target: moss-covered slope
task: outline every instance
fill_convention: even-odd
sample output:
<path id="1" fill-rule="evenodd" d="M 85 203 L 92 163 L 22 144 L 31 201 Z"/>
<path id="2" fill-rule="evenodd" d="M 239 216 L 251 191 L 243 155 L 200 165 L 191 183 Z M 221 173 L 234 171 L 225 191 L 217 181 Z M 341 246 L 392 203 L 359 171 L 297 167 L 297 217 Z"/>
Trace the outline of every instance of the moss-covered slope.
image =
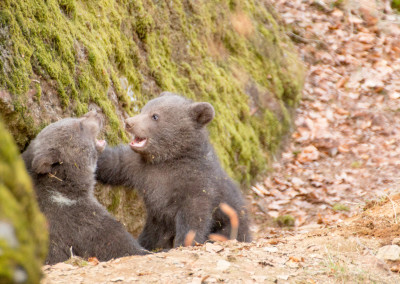
<path id="1" fill-rule="evenodd" d="M 277 149 L 281 138 L 287 130 L 290 122 L 290 110 L 298 102 L 302 81 L 301 68 L 289 42 L 265 1 L 257 0 L 196 1 L 106 0 L 94 1 L 72 0 L 1 0 L 0 8 L 0 88 L 8 92 L 0 92 L 0 109 L 21 150 L 41 128 L 58 117 L 83 114 L 91 107 L 101 108 L 107 118 L 106 137 L 111 145 L 128 139 L 124 131 L 123 118 L 135 114 L 147 100 L 166 90 L 183 94 L 194 99 L 212 102 L 216 110 L 216 120 L 210 125 L 211 138 L 227 171 L 238 181 L 247 182 L 256 174 L 265 168 L 270 153 Z"/>
<path id="2" fill-rule="evenodd" d="M 14 143 L 11 136 L 7 132 L 0 120 L 0 283 L 38 283 L 41 276 L 41 267 L 47 254 L 47 231 L 44 217 L 40 212 L 37 205 L 32 188 L 31 182 L 25 169 L 24 164 Z"/>

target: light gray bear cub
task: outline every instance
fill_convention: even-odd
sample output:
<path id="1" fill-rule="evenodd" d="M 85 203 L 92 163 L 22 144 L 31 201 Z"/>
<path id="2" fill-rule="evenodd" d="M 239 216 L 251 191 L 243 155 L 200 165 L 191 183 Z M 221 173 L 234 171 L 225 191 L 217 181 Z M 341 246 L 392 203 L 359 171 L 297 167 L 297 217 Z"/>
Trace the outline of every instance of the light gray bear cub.
<path id="1" fill-rule="evenodd" d="M 105 141 L 99 141 L 95 139 L 101 128 L 101 117 L 93 111 L 80 118 L 67 118 L 51 124 L 42 130 L 29 146 L 22 156 L 34 183 L 34 187 L 40 208 L 48 220 L 50 237 L 49 253 L 45 263 L 52 264 L 67 260 L 73 254 L 84 258 L 96 257 L 102 262 L 113 258 L 136 254 L 142 255 L 147 253 L 119 222 L 112 217 L 103 206 L 98 203 L 93 194 L 93 190 L 95 183 L 95 172 L 98 155 L 105 147 Z"/>
<path id="2" fill-rule="evenodd" d="M 229 239 L 232 228 L 228 217 L 219 208 L 220 203 L 226 203 L 237 212 L 239 219 L 239 226 L 236 238 L 240 241 L 251 241 L 248 225 L 248 218 L 244 200 L 239 189 L 222 168 L 212 146 L 209 141 L 206 126 L 214 117 L 214 109 L 209 103 L 203 102 L 197 103 L 180 96 L 170 93 L 163 93 L 161 96 L 148 102 L 139 114 L 126 120 L 127 130 L 134 135 L 133 141 L 128 145 L 124 145 L 113 148 L 107 147 L 98 160 L 97 178 L 100 182 L 113 185 L 121 185 L 138 189 L 143 196 L 147 212 L 147 218 L 145 226 L 139 238 L 139 243 L 145 248 L 150 250 L 162 248 L 166 249 L 183 245 L 188 232 L 193 230 L 196 234 L 195 241 L 202 243 L 206 241 L 210 234 L 221 234 Z"/>

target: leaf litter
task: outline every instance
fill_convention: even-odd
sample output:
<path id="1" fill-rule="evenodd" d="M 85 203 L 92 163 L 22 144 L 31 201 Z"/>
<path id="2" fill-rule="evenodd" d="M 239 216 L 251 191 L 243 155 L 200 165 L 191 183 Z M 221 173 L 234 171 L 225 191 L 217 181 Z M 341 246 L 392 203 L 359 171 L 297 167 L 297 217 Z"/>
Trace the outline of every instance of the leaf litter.
<path id="1" fill-rule="evenodd" d="M 386 246 L 400 246 L 400 197 L 399 192 L 400 138 L 400 16 L 390 9 L 390 1 L 270 0 L 282 17 L 282 24 L 287 25 L 287 33 L 293 40 L 308 70 L 301 103 L 297 111 L 295 130 L 279 161 L 272 163 L 273 171 L 260 182 L 251 187 L 247 196 L 253 218 L 254 241 L 250 243 L 239 243 L 235 241 L 217 242 L 182 248 L 145 256 L 132 256 L 106 262 L 90 259 L 85 266 L 74 266 L 68 263 L 42 267 L 46 278 L 41 283 L 132 283 L 141 282 L 174 283 L 180 281 L 190 283 L 399 283 L 400 260 L 385 260 L 378 251 L 386 251 Z"/>
<path id="2" fill-rule="evenodd" d="M 308 69 L 303 96 L 295 122 L 296 129 L 292 135 L 291 141 L 282 154 L 282 158 L 273 164 L 273 172 L 261 182 L 251 188 L 255 195 L 249 198 L 253 204 L 253 213 L 260 216 L 260 226 L 256 227 L 261 233 L 276 217 L 289 214 L 295 218 L 295 230 L 310 225 L 332 225 L 361 212 L 367 201 L 381 198 L 399 191 L 399 182 L 400 150 L 398 146 L 400 139 L 400 34 L 399 15 L 394 14 L 385 1 L 308 1 L 300 0 L 292 1 L 274 0 L 274 6 L 283 16 L 283 21 L 290 26 L 292 38 L 296 41 L 299 52 Z M 338 210 L 334 208 L 346 208 L 346 210 Z"/>

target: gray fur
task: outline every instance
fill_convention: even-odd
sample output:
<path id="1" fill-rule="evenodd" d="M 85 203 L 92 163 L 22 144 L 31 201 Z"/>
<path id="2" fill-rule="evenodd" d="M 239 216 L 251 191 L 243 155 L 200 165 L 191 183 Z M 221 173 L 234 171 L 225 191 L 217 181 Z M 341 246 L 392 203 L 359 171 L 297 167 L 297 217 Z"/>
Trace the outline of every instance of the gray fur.
<path id="1" fill-rule="evenodd" d="M 208 103 L 196 103 L 180 96 L 169 93 L 163 94 L 159 97 L 148 102 L 139 115 L 126 120 L 126 129 L 137 137 L 148 139 L 145 147 L 140 148 L 123 145 L 112 148 L 107 147 L 98 160 L 97 169 L 97 180 L 103 183 L 114 185 L 121 185 L 138 189 L 144 198 L 147 211 L 147 218 L 145 226 L 139 238 L 139 243 L 148 250 L 181 246 L 189 230 L 196 231 L 195 241 L 203 243 L 208 239 L 208 235 L 212 233 L 221 234 L 229 238 L 230 230 L 230 223 L 228 218 L 219 208 L 220 202 L 225 202 L 237 211 L 240 225 L 237 240 L 242 241 L 251 241 L 248 225 L 247 213 L 242 195 L 238 187 L 228 176 L 221 167 L 213 148 L 209 141 L 206 126 L 214 117 L 214 108 Z M 152 119 L 155 113 L 159 119 Z"/>
<path id="2" fill-rule="evenodd" d="M 35 190 L 40 208 L 48 220 L 50 237 L 49 253 L 45 263 L 52 264 L 67 260 L 71 255 L 70 250 L 71 246 L 74 255 L 86 258 L 91 257 L 96 257 L 101 261 L 106 261 L 118 257 L 130 255 L 147 253 L 125 229 L 122 224 L 115 220 L 97 201 L 92 194 L 95 182 L 94 173 L 98 156 L 98 152 L 104 149 L 104 145 L 96 144 L 96 139 L 101 127 L 101 118 L 94 112 L 90 112 L 81 118 L 67 118 L 54 123 L 44 128 L 32 142 L 22 156 L 34 183 Z"/>

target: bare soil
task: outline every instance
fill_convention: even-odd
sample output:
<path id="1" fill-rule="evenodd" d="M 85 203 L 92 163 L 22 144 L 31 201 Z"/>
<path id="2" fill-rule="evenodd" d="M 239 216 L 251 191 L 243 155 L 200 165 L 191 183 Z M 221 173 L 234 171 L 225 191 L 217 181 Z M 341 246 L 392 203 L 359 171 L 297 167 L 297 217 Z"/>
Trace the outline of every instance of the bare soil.
<path id="1" fill-rule="evenodd" d="M 87 262 L 81 260 L 42 267 L 46 277 L 41 283 L 134 283 L 139 282 L 162 283 L 175 283 L 179 281 L 183 283 L 400 283 L 400 275 L 390 271 L 393 265 L 375 257 L 377 249 L 394 237 L 392 233 L 399 225 L 387 220 L 393 220 L 393 210 L 391 202 L 387 200 L 384 204 L 376 205 L 357 216 L 347 220 L 341 224 L 331 227 L 317 230 L 304 228 L 293 236 L 281 236 L 266 238 L 260 238 L 251 243 L 239 243 L 234 241 L 210 243 L 193 247 L 179 248 L 146 256 L 136 256 L 126 257 L 106 262 L 91 261 Z M 369 234 L 371 222 L 378 232 L 377 236 Z M 393 201 L 400 201 L 399 195 Z"/>
<path id="2" fill-rule="evenodd" d="M 294 40 L 308 71 L 305 81 L 304 97 L 297 112 L 296 127 L 291 140 L 280 159 L 273 164 L 273 172 L 251 188 L 247 196 L 252 216 L 255 241 L 251 243 L 221 242 L 171 250 L 146 256 L 133 256 L 100 263 L 94 259 L 87 261 L 76 259 L 43 268 L 45 277 L 41 283 L 127 283 L 144 282 L 167 283 L 394 283 L 400 283 L 399 262 L 384 261 L 375 257 L 379 247 L 397 242 L 400 235 L 400 196 L 399 192 L 400 144 L 400 17 L 390 7 L 390 1 L 354 1 L 272 0 L 273 4 L 282 17 L 282 24 L 288 25 L 288 35 Z M 288 227 L 278 227 L 278 218 L 287 215 L 282 220 Z"/>

